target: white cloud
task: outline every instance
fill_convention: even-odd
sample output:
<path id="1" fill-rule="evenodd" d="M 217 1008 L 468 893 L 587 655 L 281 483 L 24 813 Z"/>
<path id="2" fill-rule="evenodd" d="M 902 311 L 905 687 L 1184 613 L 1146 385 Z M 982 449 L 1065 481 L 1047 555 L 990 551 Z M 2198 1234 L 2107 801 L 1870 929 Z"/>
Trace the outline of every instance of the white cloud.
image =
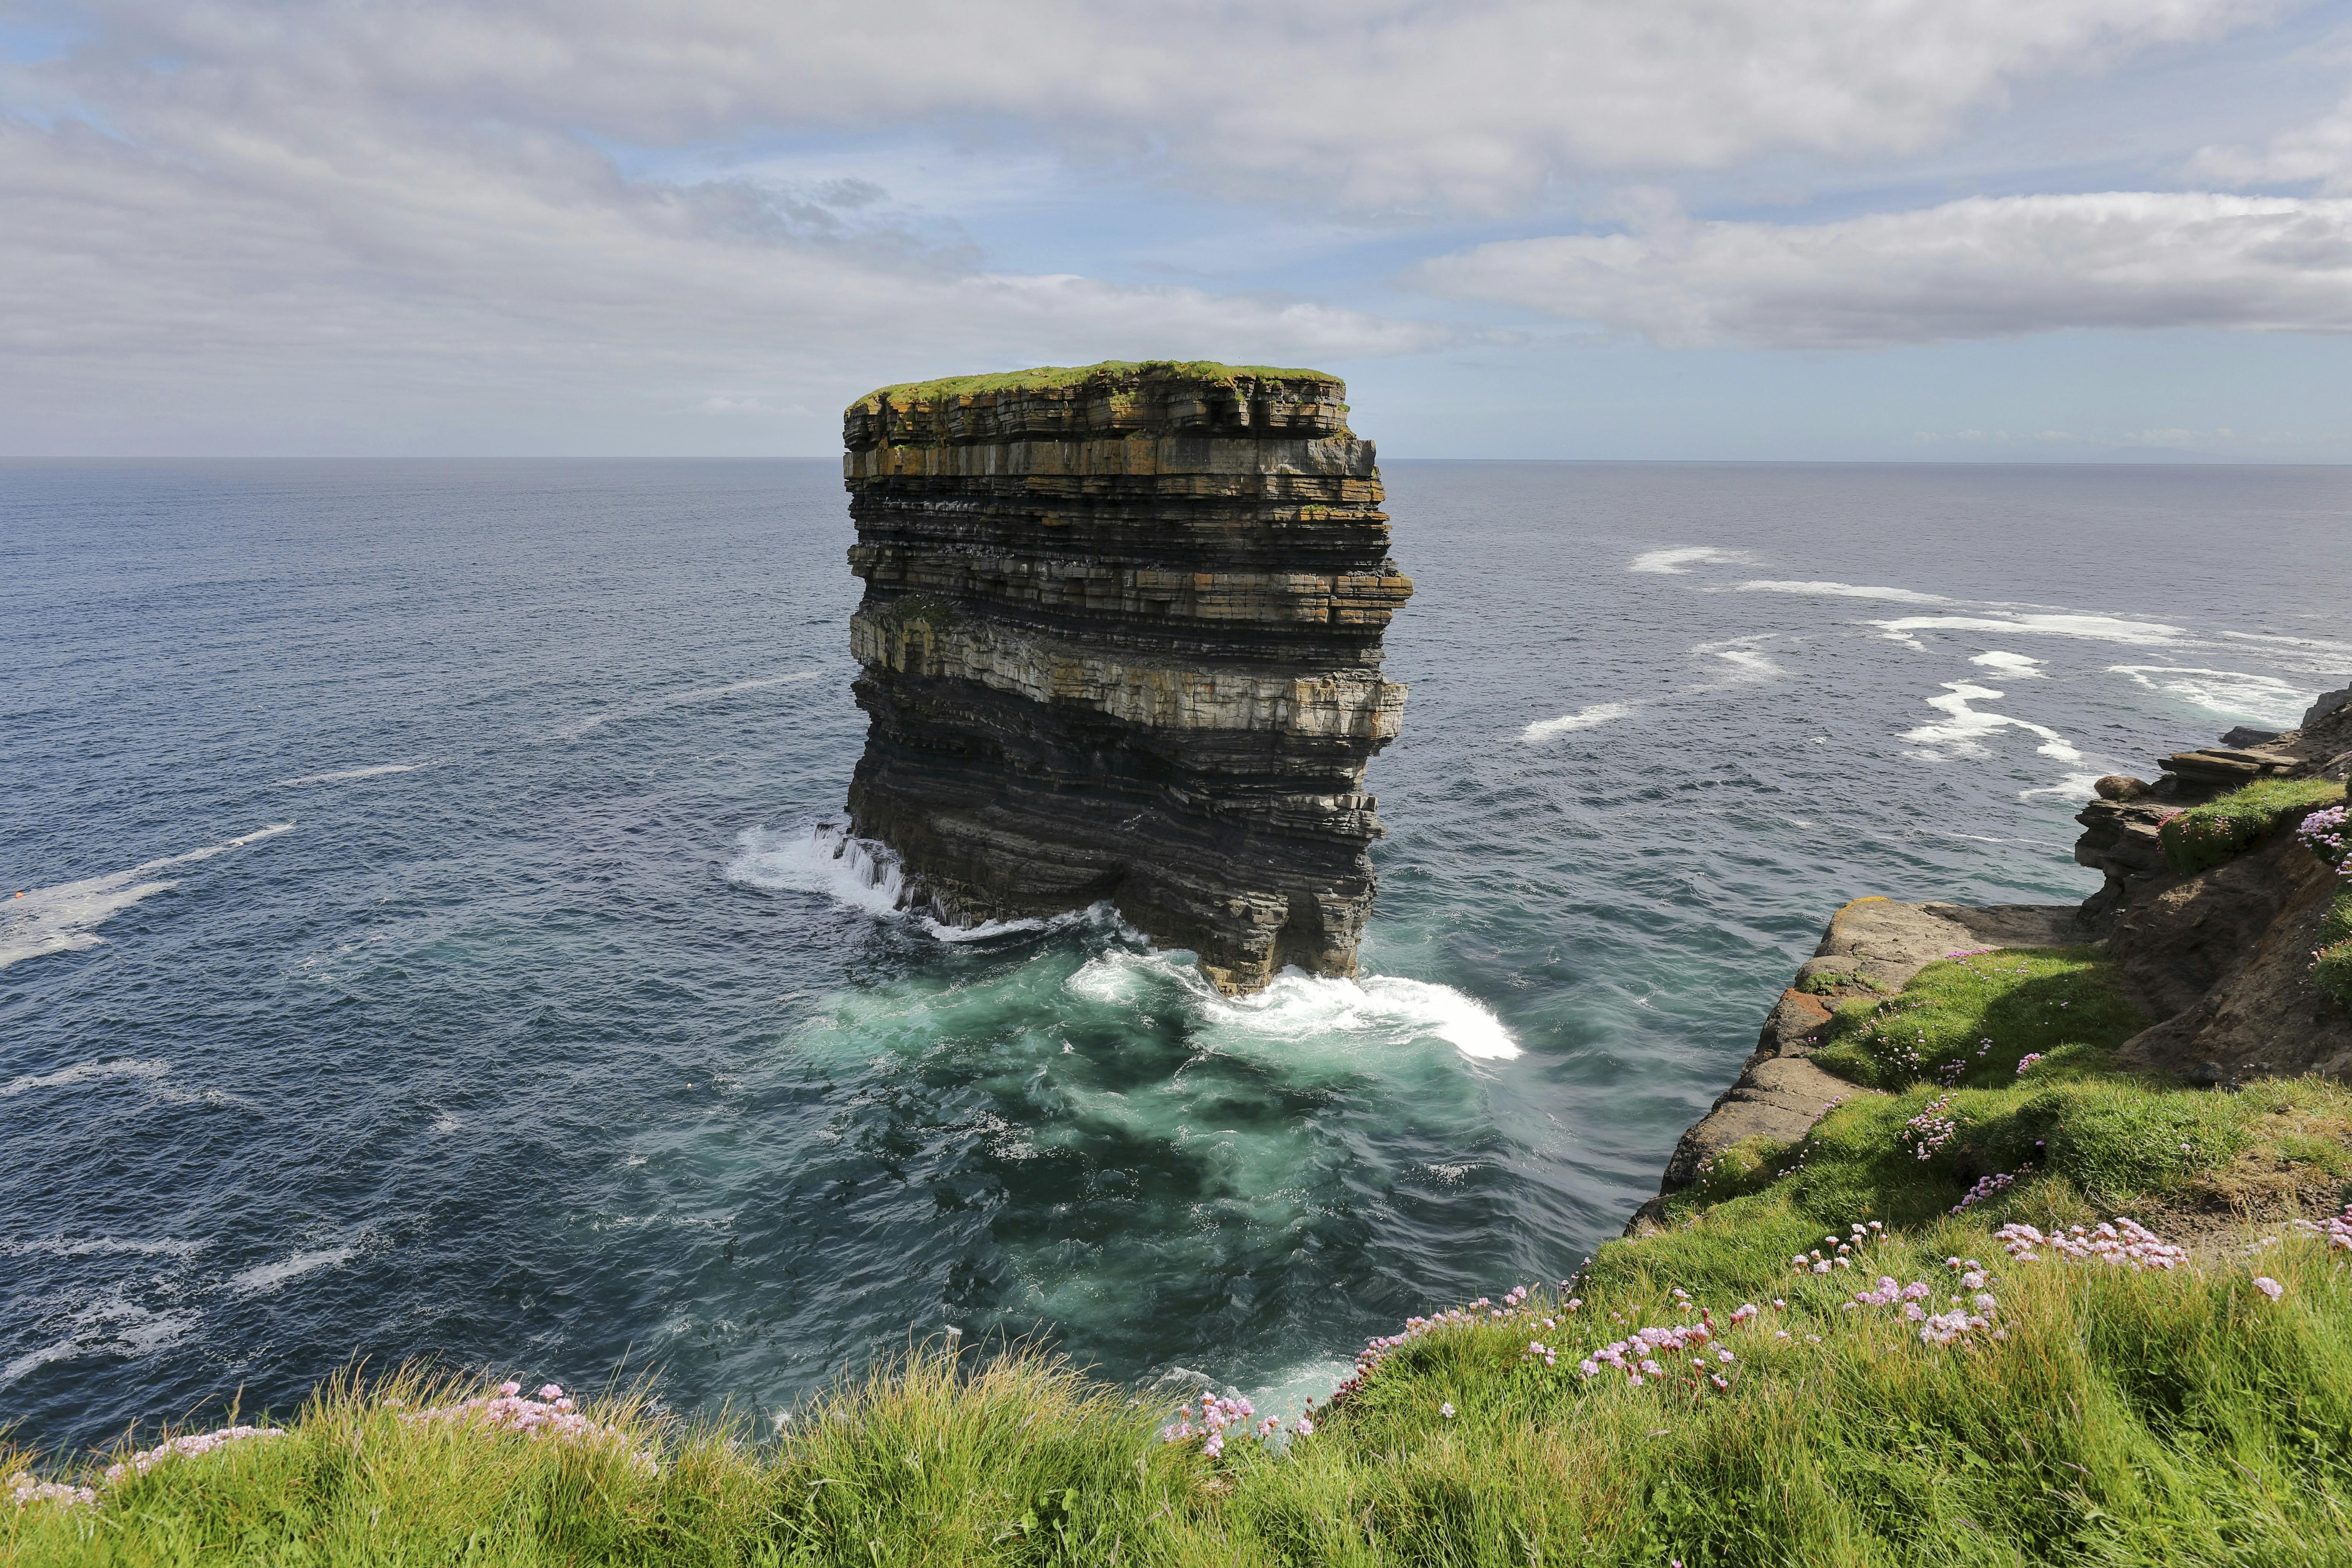
<path id="1" fill-rule="evenodd" d="M 961 369 L 1155 355 L 1300 363 L 1423 350 L 1452 341 L 1452 331 L 1308 302 L 969 270 L 969 258 L 840 210 L 732 183 L 681 186 L 624 183 L 593 151 L 544 133 L 383 123 L 312 105 L 289 119 L 226 116 L 152 104 L 117 118 L 138 133 L 105 135 L 71 118 L 46 127 L 0 120 L 0 413 L 17 444 L 84 442 L 100 426 L 112 450 L 203 447 L 216 431 L 269 429 L 264 447 L 398 446 L 395 425 L 436 446 L 493 411 L 509 441 L 546 448 L 546 430 L 661 410 L 837 407 L 873 383 Z M 793 445 L 824 450 L 834 414 L 802 419 Z"/>
<path id="2" fill-rule="evenodd" d="M 1145 0 L 907 0 L 898 6 L 755 0 L 331 0 L 291 8 L 273 0 L 68 0 L 55 16 L 76 43 L 56 58 L 0 66 L 0 417 L 15 449 L 551 449 L 586 440 L 650 450 L 646 420 L 734 430 L 805 451 L 830 445 L 825 409 L 875 382 L 961 370 L 1160 354 L 1317 363 L 1433 350 L 1475 334 L 1321 302 L 1070 277 L 1048 234 L 1020 271 L 987 255 L 958 218 L 1009 226 L 1028 202 L 1066 198 L 1074 163 L 1132 195 L 1174 178 L 1224 195 L 1280 197 L 1290 206 L 1230 244 L 1262 253 L 1278 225 L 1514 208 L 1565 178 L 1731 167 L 1786 152 L 1862 161 L 1933 144 L 2028 77 L 2095 72 L 2134 51 L 2260 23 L 2294 0 L 1790 0 L 1765 10 L 1744 0 L 1302 0 L 1283 8 L 1211 0 L 1177 16 Z M 1673 341 L 1755 331 L 1738 306 L 1687 302 L 1711 226 L 1687 253 L 1653 235 L 1597 244 L 1604 319 Z M 1573 292 L 1494 247 L 1439 265 L 1454 287 L 1555 310 Z M 892 158 L 913 143 L 963 152 Z"/>
<path id="3" fill-rule="evenodd" d="M 1436 291 L 1589 321 L 1673 345 L 1737 342 L 1784 348 L 1846 348 L 2000 336 L 2067 328 L 2193 327 L 2340 331 L 2352 329 L 2352 201 L 2184 194 L 2116 193 L 1967 199 L 1928 208 L 1805 226 L 1730 222 L 1666 224 L 1648 233 L 1503 241 L 1423 264 L 1417 278 Z"/>
<path id="4" fill-rule="evenodd" d="M 2210 147 L 2199 152 L 2188 169 L 2192 178 L 2233 186 L 2315 183 L 2322 194 L 2352 195 L 2352 93 L 2348 95 L 2328 113 L 2308 123 L 2282 132 L 2261 149 Z"/>
<path id="5" fill-rule="evenodd" d="M 1017 5 L 912 0 L 888 7 L 827 0 L 781 7 L 757 0 L 429 0 L 285 7 L 269 0 L 120 0 L 102 8 L 104 43 L 72 72 L 83 90 L 107 102 L 159 81 L 142 62 L 172 60 L 173 97 L 397 105 L 423 114 L 593 131 L 635 143 L 677 145 L 793 126 L 862 131 L 919 120 L 984 128 L 995 117 L 1051 129 L 1088 154 L 1165 147 L 1179 164 L 1223 189 L 1270 184 L 1343 205 L 1495 207 L 1517 202 L 1559 169 L 1713 168 L 1780 149 L 1873 156 L 1920 147 L 1950 132 L 1961 112 L 2030 75 L 2094 70 L 2131 49 L 2211 36 L 2276 15 L 2286 0 L 1789 0 L 1763 8 L 1743 0 L 1472 0 L 1436 8 L 1414 0 L 1298 0 L 1281 7 L 1214 0 L 1174 13 L 1148 0 L 1031 0 Z"/>

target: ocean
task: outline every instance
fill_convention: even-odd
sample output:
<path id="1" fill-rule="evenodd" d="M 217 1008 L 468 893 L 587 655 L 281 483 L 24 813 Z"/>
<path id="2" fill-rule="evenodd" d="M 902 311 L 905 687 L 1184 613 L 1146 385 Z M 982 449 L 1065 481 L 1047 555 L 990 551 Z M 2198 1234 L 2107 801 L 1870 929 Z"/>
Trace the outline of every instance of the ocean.
<path id="1" fill-rule="evenodd" d="M 0 463 L 0 1422 L 47 1446 L 291 1402 L 339 1367 L 417 1359 L 583 1386 L 646 1376 L 668 1407 L 773 1416 L 815 1388 L 928 1336 L 1034 1337 L 1117 1381 L 1212 1379 L 1276 1410 L 1327 1394 L 1366 1339 L 1431 1308 L 1570 1271 L 1651 1193 L 1673 1142 L 1737 1072 L 1776 993 L 1846 898 L 2074 901 L 2097 886 L 2068 854 L 2089 782 L 2242 725 L 2282 727 L 2352 673 L 2352 468 L 1386 463 L 1397 558 L 1419 586 L 1388 637 L 1391 676 L 1411 684 L 1403 734 L 1368 774 L 1390 833 L 1360 983 L 1291 976 L 1234 1002 L 1101 915 L 963 941 L 892 910 L 853 863 L 811 852 L 839 808 L 864 733 L 849 695 L 847 518 L 835 464 L 803 461 Z"/>

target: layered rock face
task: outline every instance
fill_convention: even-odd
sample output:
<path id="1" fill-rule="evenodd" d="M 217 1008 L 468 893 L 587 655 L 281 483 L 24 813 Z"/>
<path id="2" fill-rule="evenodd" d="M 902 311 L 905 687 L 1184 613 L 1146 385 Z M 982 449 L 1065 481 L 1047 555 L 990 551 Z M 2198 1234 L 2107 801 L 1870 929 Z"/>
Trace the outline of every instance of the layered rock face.
<path id="1" fill-rule="evenodd" d="M 2261 1073 L 2315 1072 L 2352 1079 L 2352 1016 L 2313 983 L 2313 960 L 2339 879 L 2294 842 L 2288 825 L 2219 865 L 2196 872 L 2176 873 L 2166 864 L 2158 832 L 2166 814 L 2266 777 L 2317 777 L 2341 782 L 2352 772 L 2352 689 L 2323 696 L 2296 730 L 2237 745 L 2180 752 L 2163 758 L 2154 784 L 2120 776 L 2099 780 L 2099 797 L 2076 817 L 2086 830 L 2075 847 L 2076 861 L 2104 872 L 2106 883 L 2082 909 L 2105 934 L 2107 951 L 2159 1022 L 2122 1047 L 2125 1065 L 2190 1072 L 2221 1082 Z"/>
<path id="2" fill-rule="evenodd" d="M 858 537 L 849 562 L 867 587 L 852 624 L 856 699 L 871 727 L 849 795 L 853 830 L 898 852 L 913 895 L 955 923 L 1048 915 L 1107 900 L 1156 942 L 1194 950 L 1207 976 L 1226 992 L 1255 990 L 1286 963 L 1322 974 L 1349 975 L 1374 889 L 1368 845 L 1383 832 L 1360 782 L 1367 761 L 1398 733 L 1406 689 L 1381 678 L 1382 630 L 1412 589 L 1392 561 L 1373 446 L 1348 429 L 1342 383 L 1311 372 L 1200 364 L 1109 364 L 883 388 L 846 410 L 845 475 Z"/>

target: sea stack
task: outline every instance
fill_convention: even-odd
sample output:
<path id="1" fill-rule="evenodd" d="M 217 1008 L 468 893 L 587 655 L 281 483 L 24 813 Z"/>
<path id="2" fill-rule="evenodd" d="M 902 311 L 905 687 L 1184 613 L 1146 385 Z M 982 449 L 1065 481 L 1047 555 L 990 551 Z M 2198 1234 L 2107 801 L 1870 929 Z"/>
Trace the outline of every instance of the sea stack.
<path id="1" fill-rule="evenodd" d="M 1375 888 L 1368 845 L 1384 832 L 1360 784 L 1367 761 L 1398 733 L 1406 689 L 1381 677 L 1382 632 L 1412 587 L 1392 562 L 1373 446 L 1349 430 L 1343 383 L 1317 372 L 1204 363 L 1108 363 L 883 387 L 846 409 L 845 477 L 858 539 L 848 555 L 866 591 L 852 622 L 856 700 L 871 727 L 849 794 L 852 831 L 897 851 L 910 896 L 954 924 L 1050 915 L 1107 900 L 1158 944 L 1194 951 L 1207 977 L 1227 994 L 1257 990 L 1286 964 L 1324 975 L 1350 975 Z"/>

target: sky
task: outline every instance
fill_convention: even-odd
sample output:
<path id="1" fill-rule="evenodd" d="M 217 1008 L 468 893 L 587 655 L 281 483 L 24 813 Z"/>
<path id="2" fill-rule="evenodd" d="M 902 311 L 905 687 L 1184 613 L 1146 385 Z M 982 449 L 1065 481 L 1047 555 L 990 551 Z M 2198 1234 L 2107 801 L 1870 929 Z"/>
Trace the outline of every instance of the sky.
<path id="1" fill-rule="evenodd" d="M 0 0 L 0 455 L 829 455 L 847 402 L 890 381 L 1105 360 L 1179 357 L 1316 367 L 1348 380 L 1355 426 L 1391 458 L 2352 462 L 2352 0 L 1297 0 L 1273 6 L 1212 0 Z"/>

